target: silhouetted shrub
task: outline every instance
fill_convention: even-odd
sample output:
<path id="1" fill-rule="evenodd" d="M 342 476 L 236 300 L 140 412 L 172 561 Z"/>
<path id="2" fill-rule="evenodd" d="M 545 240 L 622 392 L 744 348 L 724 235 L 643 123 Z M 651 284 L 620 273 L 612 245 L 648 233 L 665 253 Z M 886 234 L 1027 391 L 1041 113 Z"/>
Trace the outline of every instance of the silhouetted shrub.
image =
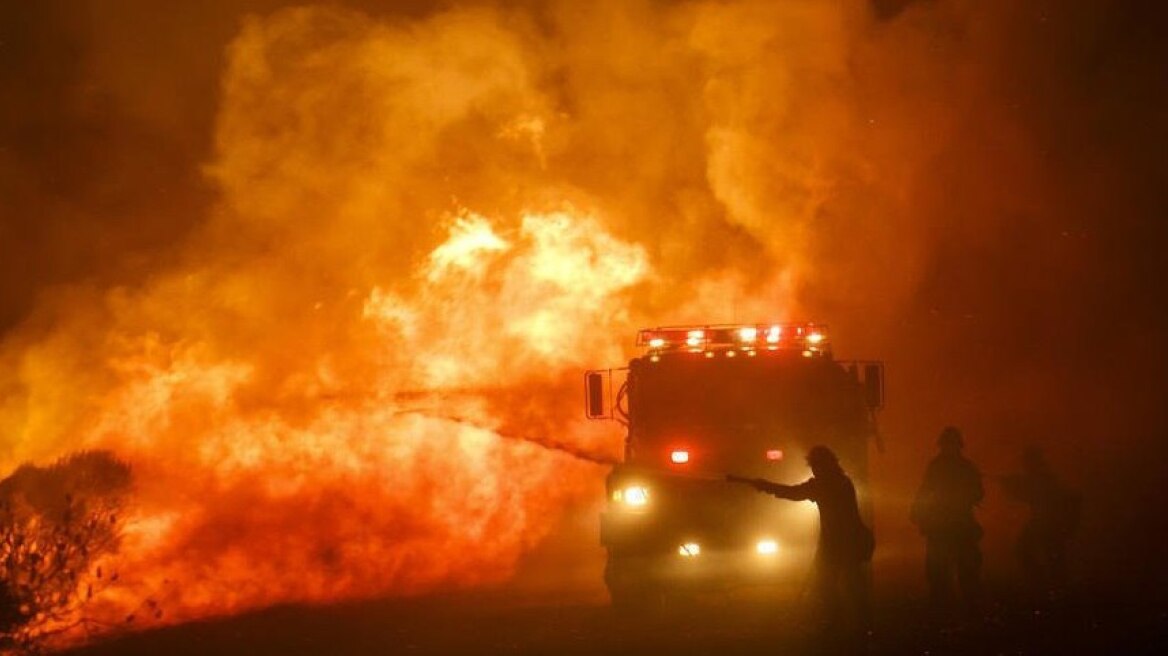
<path id="1" fill-rule="evenodd" d="M 0 651 L 30 653 L 39 651 L 50 637 L 84 624 L 83 606 L 103 588 L 117 580 L 116 574 L 100 571 L 99 558 L 116 550 L 121 527 L 120 511 L 130 484 L 130 468 L 105 451 L 90 451 L 73 454 L 44 469 L 26 464 L 0 482 Z"/>

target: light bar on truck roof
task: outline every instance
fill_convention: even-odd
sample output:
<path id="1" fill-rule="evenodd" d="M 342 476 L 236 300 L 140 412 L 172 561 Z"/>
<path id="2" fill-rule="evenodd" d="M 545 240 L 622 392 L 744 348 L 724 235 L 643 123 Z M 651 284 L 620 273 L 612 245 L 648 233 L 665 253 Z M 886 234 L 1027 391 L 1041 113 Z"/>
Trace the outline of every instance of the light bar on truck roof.
<path id="1" fill-rule="evenodd" d="M 826 325 L 809 323 L 801 323 L 733 324 L 701 326 L 669 326 L 639 330 L 637 344 L 646 348 L 652 354 L 675 351 L 703 353 L 712 358 L 714 351 L 724 351 L 730 358 L 740 350 L 752 354 L 756 351 L 798 351 L 808 355 L 826 354 L 830 349 Z"/>

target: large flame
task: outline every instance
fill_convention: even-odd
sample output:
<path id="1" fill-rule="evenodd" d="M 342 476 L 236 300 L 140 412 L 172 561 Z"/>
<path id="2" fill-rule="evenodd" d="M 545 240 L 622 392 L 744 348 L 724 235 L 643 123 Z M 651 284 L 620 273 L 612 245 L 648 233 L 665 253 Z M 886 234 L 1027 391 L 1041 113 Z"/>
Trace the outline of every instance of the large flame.
<path id="1" fill-rule="evenodd" d="M 420 262 L 418 275 L 399 284 L 374 285 L 326 308 L 312 297 L 301 316 L 271 325 L 275 344 L 252 353 L 234 346 L 230 332 L 162 335 L 157 326 L 188 321 L 230 324 L 245 307 L 217 290 L 253 285 L 253 271 L 229 273 L 208 289 L 203 281 L 217 276 L 183 271 L 131 296 L 111 300 L 112 322 L 99 358 L 80 352 L 74 365 L 100 368 L 102 385 L 88 390 L 88 407 L 63 440 L 77 447 L 111 449 L 134 464 L 138 488 L 116 564 L 123 582 L 103 599 L 109 613 L 123 614 L 149 597 L 175 620 L 290 600 L 319 601 L 389 592 L 403 594 L 507 578 L 518 556 L 545 535 L 548 517 L 570 500 L 595 491 L 596 465 L 615 456 L 616 443 L 578 424 L 579 410 L 564 404 L 562 389 L 588 361 L 616 361 L 622 356 L 612 337 L 631 330 L 620 296 L 649 273 L 642 249 L 615 240 L 591 217 L 567 210 L 522 216 L 510 234 L 481 215 L 466 213 L 449 220 L 448 237 Z M 61 364 L 25 359 L 28 379 Z M 575 450 L 547 449 L 557 443 L 575 444 Z"/>

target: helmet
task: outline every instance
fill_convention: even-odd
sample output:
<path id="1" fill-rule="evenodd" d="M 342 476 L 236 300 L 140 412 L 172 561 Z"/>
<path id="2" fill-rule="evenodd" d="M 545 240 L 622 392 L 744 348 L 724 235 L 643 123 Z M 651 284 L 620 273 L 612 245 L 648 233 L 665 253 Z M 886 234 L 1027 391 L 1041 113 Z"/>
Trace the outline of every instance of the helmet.
<path id="1" fill-rule="evenodd" d="M 938 446 L 942 448 L 955 448 L 959 449 L 963 447 L 963 440 L 961 431 L 957 428 L 952 426 L 947 426 L 941 432 L 937 440 Z"/>
<path id="2" fill-rule="evenodd" d="M 838 467 L 838 458 L 829 448 L 821 445 L 818 445 L 811 448 L 808 452 L 806 458 L 808 464 L 813 467 L 825 466 L 830 467 Z"/>

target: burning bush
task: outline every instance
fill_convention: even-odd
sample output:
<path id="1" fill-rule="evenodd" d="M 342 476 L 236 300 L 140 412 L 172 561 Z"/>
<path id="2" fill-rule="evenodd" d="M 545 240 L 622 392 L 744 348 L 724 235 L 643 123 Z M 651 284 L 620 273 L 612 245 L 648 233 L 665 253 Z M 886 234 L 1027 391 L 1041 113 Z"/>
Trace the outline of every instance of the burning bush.
<path id="1" fill-rule="evenodd" d="M 26 464 L 0 482 L 0 651 L 34 652 L 53 636 L 87 624 L 81 609 L 101 588 L 116 581 L 118 575 L 102 571 L 101 558 L 116 549 L 121 525 L 119 511 L 130 482 L 130 468 L 103 450 L 75 453 L 44 469 Z"/>

